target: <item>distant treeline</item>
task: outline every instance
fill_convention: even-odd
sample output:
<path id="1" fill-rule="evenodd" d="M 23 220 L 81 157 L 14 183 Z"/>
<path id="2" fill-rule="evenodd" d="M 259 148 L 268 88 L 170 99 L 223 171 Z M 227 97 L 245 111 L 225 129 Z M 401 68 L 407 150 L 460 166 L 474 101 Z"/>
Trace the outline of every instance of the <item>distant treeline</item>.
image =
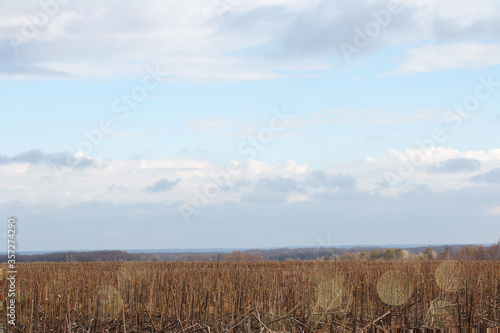
<path id="1" fill-rule="evenodd" d="M 42 254 L 26 255 L 17 255 L 16 262 L 106 262 L 129 261 L 150 261 L 154 259 L 153 255 L 146 253 L 130 253 L 123 251 L 91 251 L 87 252 L 54 252 Z M 2 256 L 1 262 L 6 262 L 6 255 Z"/>
<path id="2" fill-rule="evenodd" d="M 129 261 L 253 261 L 274 260 L 278 261 L 293 260 L 330 260 L 353 261 L 398 260 L 500 260 L 500 241 L 490 246 L 461 245 L 426 247 L 418 247 L 402 249 L 398 248 L 364 247 L 359 247 L 344 249 L 330 247 L 312 248 L 300 248 L 292 249 L 288 248 L 259 250 L 234 251 L 230 253 L 216 253 L 212 252 L 204 253 L 181 252 L 173 253 L 131 253 L 123 251 L 60 252 L 30 255 L 17 255 L 16 262 L 106 262 Z M 7 262 L 7 255 L 0 256 L 0 262 Z"/>

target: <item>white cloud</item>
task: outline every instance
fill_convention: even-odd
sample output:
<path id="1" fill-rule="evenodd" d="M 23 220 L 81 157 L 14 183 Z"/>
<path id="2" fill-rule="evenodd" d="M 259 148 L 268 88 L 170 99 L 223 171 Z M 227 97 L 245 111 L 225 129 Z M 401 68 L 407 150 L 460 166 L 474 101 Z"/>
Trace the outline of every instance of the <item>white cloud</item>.
<path id="1" fill-rule="evenodd" d="M 424 221 L 437 230 L 448 230 L 451 224 L 457 232 L 449 239 L 435 237 L 441 242 L 455 242 L 475 234 L 476 239 L 485 241 L 469 221 L 498 228 L 495 218 L 500 216 L 498 201 L 498 184 L 494 182 L 477 183 L 469 180 L 474 177 L 500 168 L 500 149 L 485 151 L 462 151 L 439 147 L 420 151 L 414 148 L 403 151 L 392 150 L 382 156 L 349 163 L 336 164 L 325 170 L 309 170 L 308 165 L 291 160 L 279 165 L 252 160 L 247 162 L 235 161 L 237 168 L 227 176 L 227 166 L 204 160 L 186 159 L 164 159 L 103 161 L 91 159 L 92 163 L 79 167 L 77 155 L 71 169 L 60 182 L 54 173 L 55 157 L 62 155 L 32 152 L 9 157 L 0 156 L 0 173 L 4 177 L 0 193 L 0 209 L 6 215 L 18 213 L 27 226 L 25 244 L 38 244 L 36 238 L 49 221 L 60 233 L 70 232 L 89 236 L 94 224 L 103 224 L 104 230 L 137 230 L 137 220 L 146 221 L 157 237 L 160 231 L 179 239 L 185 230 L 187 236 L 193 229 L 184 224 L 179 209 L 185 203 L 192 204 L 195 193 L 203 192 L 208 184 L 221 184 L 219 191 L 208 203 L 210 208 L 193 217 L 192 221 L 200 235 L 207 236 L 207 230 L 223 230 L 232 235 L 240 234 L 247 226 L 288 230 L 291 225 L 303 225 L 305 221 L 316 228 L 294 234 L 290 244 L 297 245 L 306 234 L 313 240 L 327 231 L 350 234 L 355 230 L 363 229 L 366 235 L 356 233 L 350 242 L 369 244 L 369 239 L 382 230 L 394 230 L 389 237 L 386 232 L 380 234 L 380 242 L 390 243 L 390 239 L 429 242 L 433 239 L 429 233 L 413 234 L 411 238 L 403 238 L 416 223 Z M 387 188 L 382 185 L 386 172 L 397 172 L 398 167 L 412 155 L 423 152 L 423 156 L 414 174 L 407 178 L 409 186 L 396 186 L 396 195 L 386 194 Z M 456 158 L 473 159 L 480 162 L 480 167 L 458 172 L 443 173 L 435 174 L 428 167 Z M 117 237 L 113 246 L 124 248 L 124 242 L 133 234 L 129 233 L 123 237 Z M 103 236 L 96 244 L 106 245 L 110 238 Z M 463 234 L 463 229 L 472 231 Z"/>
<path id="2" fill-rule="evenodd" d="M 153 0 L 143 2 L 125 1 L 108 1 L 99 4 L 75 0 L 64 6 L 37 32 L 27 38 L 23 34 L 23 26 L 38 13 L 43 13 L 41 7 L 13 6 L 0 15 L 0 47 L 5 55 L 0 71 L 0 75 L 15 78 L 53 77 L 79 79 L 123 78 L 141 74 L 148 63 L 157 65 L 177 79 L 195 82 L 221 81 L 259 80 L 285 76 L 297 71 L 315 72 L 330 69 L 332 57 L 342 57 L 338 47 L 341 42 L 352 41 L 355 27 L 362 27 L 373 18 L 371 12 L 387 8 L 387 1 L 367 1 L 354 5 L 338 1 L 301 1 L 297 0 L 243 1 L 220 19 L 212 1 L 195 0 L 182 2 Z M 424 41 L 436 43 L 431 46 L 421 46 L 409 51 L 397 73 L 486 66 L 497 64 L 498 45 L 470 41 L 498 39 L 498 28 L 500 20 L 499 4 L 493 0 L 449 2 L 415 1 L 403 2 L 403 10 L 374 42 L 375 47 L 365 50 L 370 52 L 384 46 L 398 44 L 406 46 Z M 18 55 L 13 51 L 9 37 L 20 36 L 27 42 L 20 44 Z"/>
<path id="3" fill-rule="evenodd" d="M 219 18 L 212 2 L 197 0 L 182 2 L 149 0 L 141 3 L 130 1 L 110 1 L 98 5 L 76 0 L 60 7 L 60 11 L 53 15 L 45 27 L 27 38 L 23 34 L 23 28 L 27 21 L 32 21 L 35 14 L 44 12 L 38 7 L 7 11 L 1 15 L 0 40 L 4 50 L 12 55 L 3 65 L 10 66 L 9 77 L 35 77 L 40 74 L 33 72 L 33 66 L 43 69 L 46 74 L 60 73 L 72 78 L 88 79 L 125 77 L 142 73 L 147 64 L 156 64 L 177 79 L 199 82 L 211 81 L 257 80 L 278 77 L 279 70 L 319 70 L 329 66 L 313 59 L 275 59 L 262 56 L 229 55 L 233 52 L 267 44 L 272 35 L 262 33 L 261 29 L 275 30 L 275 25 L 242 30 L 224 28 L 225 19 Z M 227 15 L 235 15 L 239 12 L 251 11 L 266 5 L 262 3 L 243 4 Z M 305 5 L 299 1 L 276 1 L 274 5 L 290 6 L 290 10 L 298 10 Z M 18 44 L 20 57 L 15 57 L 8 36 L 27 42 Z"/>
<path id="4" fill-rule="evenodd" d="M 382 194 L 387 195 L 393 195 L 396 187 L 396 193 L 410 189 L 414 186 L 425 185 L 435 192 L 442 192 L 450 190 L 456 190 L 477 185 L 471 180 L 473 176 L 487 172 L 500 166 L 500 149 L 493 149 L 486 151 L 460 151 L 452 148 L 436 147 L 429 148 L 409 148 L 404 151 L 392 150 L 378 158 L 367 157 L 361 162 L 351 166 L 351 168 L 357 167 L 363 170 L 363 176 L 357 176 L 362 180 L 361 184 L 368 189 L 377 189 L 380 183 L 384 184 L 388 179 L 393 181 L 394 188 L 382 188 Z M 478 161 L 479 167 L 473 170 L 464 169 L 458 172 L 452 170 L 436 173 L 435 168 L 441 166 L 446 162 L 455 159 L 465 159 Z"/>
<path id="5" fill-rule="evenodd" d="M 438 147 L 423 150 L 415 148 L 404 151 L 392 150 L 378 158 L 368 157 L 361 161 L 335 164 L 317 174 L 306 165 L 291 160 L 279 165 L 253 160 L 247 162 L 233 161 L 237 167 L 228 173 L 228 167 L 205 160 L 187 159 L 124 160 L 112 161 L 93 160 L 82 168 L 77 162 L 67 169 L 59 169 L 60 163 L 51 160 L 43 154 L 22 154 L 9 158 L 3 157 L 4 164 L 0 164 L 0 173 L 6 178 L 0 192 L 1 202 L 13 202 L 18 201 L 27 203 L 58 202 L 69 204 L 93 200 L 114 203 L 153 202 L 190 202 L 196 190 L 203 191 L 207 184 L 219 184 L 219 193 L 213 198 L 212 203 L 227 201 L 238 202 L 243 195 L 255 189 L 264 189 L 261 185 L 272 180 L 286 180 L 298 185 L 287 195 L 290 202 L 310 200 L 324 192 L 349 190 L 345 195 L 356 195 L 356 191 L 365 192 L 380 191 L 385 195 L 397 194 L 423 184 L 435 193 L 471 187 L 483 187 L 489 185 L 472 181 L 471 178 L 500 167 L 500 149 L 485 151 L 472 151 L 462 152 L 454 149 Z M 384 182 L 388 172 L 398 175 L 408 184 L 402 187 L 398 184 L 389 189 Z M 160 180 L 169 186 L 162 187 L 162 191 L 147 191 Z M 400 174 L 401 169 L 406 170 L 409 166 L 415 169 L 409 174 Z M 61 182 L 58 178 L 54 168 L 63 174 Z M 469 164 L 457 159 L 476 162 Z M 264 192 L 256 191 L 254 196 Z"/>
<path id="6" fill-rule="evenodd" d="M 243 193 L 234 186 L 239 183 L 251 183 L 263 178 L 295 177 L 305 173 L 308 165 L 300 165 L 293 161 L 288 161 L 281 165 L 273 165 L 253 160 L 246 162 L 233 162 L 238 166 L 228 174 L 226 165 L 218 165 L 205 160 L 183 159 L 157 159 L 155 160 L 133 160 L 101 161 L 83 168 L 68 168 L 59 163 L 40 162 L 34 163 L 27 161 L 0 164 L 0 173 L 6 178 L 0 192 L 1 202 L 13 202 L 18 201 L 26 203 L 59 202 L 67 204 L 95 200 L 113 203 L 154 202 L 174 202 L 191 200 L 195 190 L 204 188 L 206 184 L 213 183 L 215 178 L 222 179 L 224 184 L 220 187 L 229 192 L 222 194 L 213 201 L 238 200 Z M 163 191 L 151 191 L 147 189 L 160 180 L 169 185 Z M 58 178 L 58 173 L 63 176 Z"/>
<path id="7" fill-rule="evenodd" d="M 428 21 L 437 19 L 446 20 L 464 26 L 468 26 L 478 21 L 498 17 L 498 11 L 499 5 L 496 0 L 479 0 L 475 1 L 463 0 L 443 0 L 439 1 L 427 0 L 406 0 L 404 3 L 412 8 L 418 9 L 420 13 L 420 17 L 423 21 L 426 17 Z"/>
<path id="8" fill-rule="evenodd" d="M 442 70 L 470 68 L 481 69 L 493 65 L 500 65 L 500 59 L 497 54 L 500 54 L 500 44 L 487 44 L 474 42 L 465 43 L 442 45 L 425 45 L 407 51 L 401 64 L 394 74 L 404 74 L 418 72 L 430 72 Z"/>

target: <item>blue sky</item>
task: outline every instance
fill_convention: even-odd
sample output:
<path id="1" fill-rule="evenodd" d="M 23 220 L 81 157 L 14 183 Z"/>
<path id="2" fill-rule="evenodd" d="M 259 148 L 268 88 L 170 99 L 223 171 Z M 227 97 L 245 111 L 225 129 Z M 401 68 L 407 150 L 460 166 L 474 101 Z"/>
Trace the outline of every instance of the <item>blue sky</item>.
<path id="1" fill-rule="evenodd" d="M 357 1 L 295 0 L 251 1 L 107 1 L 99 2 L 46 0 L 42 1 L 3 2 L 0 15 L 0 92 L 2 116 L 0 150 L 0 213 L 19 218 L 19 245 L 22 250 L 56 250 L 310 246 L 360 244 L 492 243 L 500 239 L 500 149 L 497 138 L 500 125 L 500 43 L 499 39 L 500 5 L 495 1 Z"/>

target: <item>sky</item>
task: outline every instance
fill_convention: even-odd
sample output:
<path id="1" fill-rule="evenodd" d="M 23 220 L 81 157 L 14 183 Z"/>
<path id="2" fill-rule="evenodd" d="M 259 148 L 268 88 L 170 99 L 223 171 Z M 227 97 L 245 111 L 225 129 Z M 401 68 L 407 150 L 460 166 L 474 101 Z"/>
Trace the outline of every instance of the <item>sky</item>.
<path id="1" fill-rule="evenodd" d="M 0 234 L 6 249 L 7 219 L 16 216 L 18 251 L 40 251 L 115 249 L 232 248 L 405 244 L 489 244 L 500 240 L 500 3 L 495 0 L 362 0 L 215 0 L 159 1 L 7 0 L 0 3 L 0 214 L 6 223 Z"/>

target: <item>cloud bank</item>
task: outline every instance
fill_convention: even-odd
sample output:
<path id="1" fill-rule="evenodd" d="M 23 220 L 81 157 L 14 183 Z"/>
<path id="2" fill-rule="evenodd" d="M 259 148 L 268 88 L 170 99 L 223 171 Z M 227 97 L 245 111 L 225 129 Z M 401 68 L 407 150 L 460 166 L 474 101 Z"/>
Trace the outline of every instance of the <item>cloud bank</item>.
<path id="1" fill-rule="evenodd" d="M 117 79 L 143 74 L 145 65 L 154 63 L 170 74 L 171 80 L 185 80 L 193 82 L 211 82 L 270 79 L 301 73 L 318 73 L 336 68 L 336 63 L 346 64 L 340 44 L 353 44 L 361 32 L 369 31 L 371 22 L 379 22 L 380 31 L 361 48 L 356 61 L 363 61 L 363 55 L 394 46 L 402 47 L 403 53 L 392 73 L 403 74 L 465 68 L 475 68 L 498 65 L 500 4 L 492 0 L 440 2 L 410 0 L 402 2 L 374 0 L 352 4 L 337 0 L 315 0 L 311 1 L 285 0 L 243 2 L 221 16 L 211 2 L 196 0 L 185 2 L 150 0 L 145 2 L 125 1 L 108 1 L 99 4 L 76 0 L 50 8 L 35 3 L 31 6 L 13 6 L 0 14 L 0 49 L 3 55 L 0 75 L 22 78 L 87 79 Z M 384 19 L 384 13 L 398 2 L 398 13 Z"/>

